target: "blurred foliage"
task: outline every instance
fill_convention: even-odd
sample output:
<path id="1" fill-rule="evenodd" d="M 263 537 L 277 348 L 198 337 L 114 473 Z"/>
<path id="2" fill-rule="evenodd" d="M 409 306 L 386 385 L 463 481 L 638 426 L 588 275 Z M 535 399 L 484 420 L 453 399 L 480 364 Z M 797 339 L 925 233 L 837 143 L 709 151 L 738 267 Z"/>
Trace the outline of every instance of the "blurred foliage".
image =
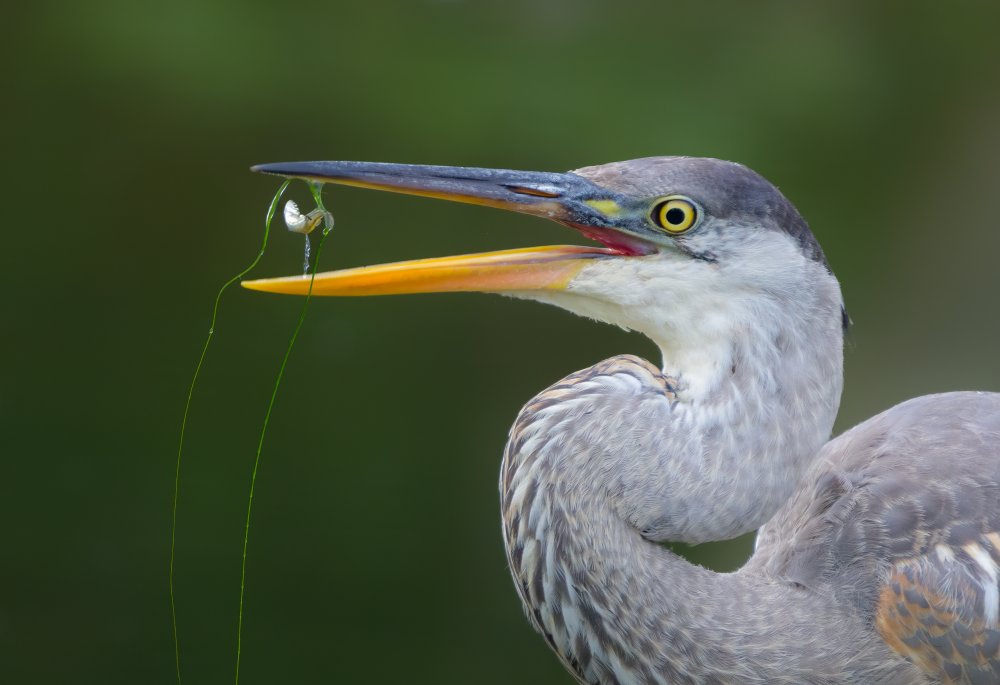
<path id="1" fill-rule="evenodd" d="M 361 159 L 558 170 L 657 153 L 715 156 L 744 162 L 777 182 L 809 219 L 842 282 L 853 321 L 840 430 L 911 395 L 960 388 L 1000 389 L 996 197 L 1000 110 L 998 79 L 1000 4 L 968 2 L 801 3 L 536 1 L 118 2 L 19 4 L 6 13 L 3 127 L 6 176 L 2 425 L 4 542 L 0 575 L 0 676 L 3 682 L 172 683 L 173 673 L 166 577 L 174 451 L 182 402 L 216 288 L 254 255 L 274 180 L 247 173 L 252 163 L 296 159 Z M 496 473 L 507 429 L 522 401 L 562 375 L 619 352 L 656 356 L 646 340 L 545 307 L 482 295 L 315 301 L 282 389 L 263 459 L 250 550 L 243 682 L 569 683 L 569 678 L 528 626 L 509 582 L 497 524 Z M 191 418 L 180 511 L 178 585 L 185 684 L 225 682 L 231 677 L 243 508 L 259 421 L 299 302 L 234 290 L 227 296 Z M 326 190 L 338 224 L 324 255 L 324 268 L 575 239 L 555 224 L 478 208 L 346 189 Z M 300 265 L 301 241 L 279 233 L 257 274 L 293 273 Z M 722 569 L 739 565 L 751 542 L 691 549 L 691 556 Z"/>

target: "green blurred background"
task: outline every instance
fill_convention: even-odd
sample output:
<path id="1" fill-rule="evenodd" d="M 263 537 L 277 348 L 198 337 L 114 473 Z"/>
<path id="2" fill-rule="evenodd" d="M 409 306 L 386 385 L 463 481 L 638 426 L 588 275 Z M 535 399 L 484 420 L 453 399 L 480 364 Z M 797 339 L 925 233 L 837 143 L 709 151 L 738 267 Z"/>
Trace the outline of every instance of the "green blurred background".
<path id="1" fill-rule="evenodd" d="M 41 3 L 6 9 L 3 130 L 6 193 L 0 442 L 4 475 L 0 505 L 0 682 L 171 683 L 174 679 L 166 576 L 175 449 L 183 401 L 217 287 L 253 257 L 275 181 L 247 172 L 253 162 L 307 159 L 355 159 L 557 170 L 660 153 L 714 156 L 745 162 L 777 183 L 809 219 L 840 279 L 854 323 L 839 430 L 912 395 L 958 388 L 1000 389 L 998 158 L 1000 154 L 1000 5 L 990 3 L 431 2 L 174 2 Z M 278 400 L 258 484 L 249 559 L 243 683 L 570 683 L 570 679 L 527 624 L 507 575 L 497 519 L 496 471 L 508 427 L 521 404 L 551 381 L 612 354 L 630 352 L 657 359 L 647 340 L 545 307 L 486 295 L 314 301 Z M 178 596 L 185 684 L 231 680 L 242 527 L 250 464 L 265 403 L 300 302 L 233 289 L 227 296 L 191 416 L 179 511 Z M 323 254 L 323 268 L 577 239 L 554 224 L 491 210 L 342 188 L 326 189 L 338 225 Z M 258 275 L 293 274 L 301 264 L 301 241 L 279 229 Z M 720 569 L 736 567 L 750 550 L 745 540 L 695 549 L 695 557 Z M 292 195 L 308 207 L 304 186 Z"/>

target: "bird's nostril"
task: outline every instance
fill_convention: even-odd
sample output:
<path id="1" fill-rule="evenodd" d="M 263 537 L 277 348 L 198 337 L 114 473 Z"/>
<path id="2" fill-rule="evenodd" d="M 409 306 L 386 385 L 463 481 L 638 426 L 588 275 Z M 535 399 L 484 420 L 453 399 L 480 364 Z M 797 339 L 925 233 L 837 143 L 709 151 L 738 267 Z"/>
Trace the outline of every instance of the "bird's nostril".
<path id="1" fill-rule="evenodd" d="M 547 198 L 557 198 L 563 194 L 554 188 L 530 187 L 515 185 L 503 185 L 506 189 L 518 194 Z"/>

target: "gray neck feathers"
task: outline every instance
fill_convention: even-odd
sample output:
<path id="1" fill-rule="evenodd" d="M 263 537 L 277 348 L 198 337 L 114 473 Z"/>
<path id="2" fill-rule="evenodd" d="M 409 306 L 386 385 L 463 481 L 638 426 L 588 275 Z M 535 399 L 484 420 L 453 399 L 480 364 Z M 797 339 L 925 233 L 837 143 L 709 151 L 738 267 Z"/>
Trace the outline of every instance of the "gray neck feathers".
<path id="1" fill-rule="evenodd" d="M 902 683 L 890 673 L 877 670 L 886 662 L 864 628 L 850 616 L 839 614 L 830 595 L 816 594 L 751 573 L 718 574 L 690 564 L 648 539 L 629 515 L 645 508 L 660 512 L 660 487 L 646 488 L 618 476 L 634 469 L 620 460 L 628 458 L 641 473 L 649 460 L 661 467 L 653 485 L 694 467 L 661 461 L 659 454 L 651 453 L 649 421 L 668 427 L 670 406 L 677 401 L 669 378 L 636 357 L 615 357 L 563 380 L 531 400 L 515 423 L 503 462 L 500 481 L 504 536 L 511 573 L 530 620 L 580 683 L 746 683 Z M 687 504 L 709 513 L 716 508 L 712 500 Z M 690 436 L 669 444 L 678 450 Z M 630 448 L 622 453 L 616 446 L 622 442 Z M 672 426 L 678 436 L 686 429 Z"/>
<path id="2" fill-rule="evenodd" d="M 829 610 L 816 596 L 806 601 L 792 589 L 741 573 L 722 575 L 691 565 L 651 541 L 670 539 L 696 542 L 731 537 L 760 526 L 786 501 L 811 458 L 829 435 L 840 393 L 841 362 L 839 321 L 833 316 L 827 347 L 779 331 L 734 338 L 731 365 L 712 385 L 713 392 L 686 398 L 683 375 L 674 379 L 636 357 L 615 357 L 564 379 L 528 402 L 515 423 L 504 457 L 500 483 L 505 542 L 514 579 L 531 621 L 581 683 L 644 683 L 717 682 L 834 683 L 811 656 L 802 654 L 802 640 L 837 640 L 830 644 L 862 649 L 862 629 L 844 620 L 828 628 L 839 635 L 817 635 L 814 614 Z"/>

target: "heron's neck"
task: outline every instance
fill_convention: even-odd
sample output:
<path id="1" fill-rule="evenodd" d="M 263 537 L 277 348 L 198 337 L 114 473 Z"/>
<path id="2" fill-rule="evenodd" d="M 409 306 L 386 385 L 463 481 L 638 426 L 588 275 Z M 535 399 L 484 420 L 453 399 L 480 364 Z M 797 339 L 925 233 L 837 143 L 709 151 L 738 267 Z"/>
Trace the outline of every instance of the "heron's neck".
<path id="1" fill-rule="evenodd" d="M 650 364 L 634 357 L 615 357 L 564 379 L 527 403 L 513 428 L 502 465 L 500 484 L 504 538 L 511 571 L 530 620 L 581 683 L 821 683 L 842 682 L 823 669 L 852 659 L 828 659 L 830 649 L 864 650 L 866 633 L 848 617 L 839 617 L 818 630 L 841 632 L 819 637 L 815 617 L 836 615 L 828 600 L 748 573 L 718 574 L 691 564 L 649 540 L 678 537 L 672 532 L 697 531 L 704 536 L 718 516 L 727 520 L 740 510 L 750 520 L 760 517 L 755 495 L 768 499 L 776 487 L 710 457 L 705 450 L 719 448 L 731 435 L 714 436 L 698 423 L 696 408 L 711 409 L 702 398 L 685 409 L 670 380 Z M 742 463 L 776 458 L 748 451 L 737 455 Z M 753 420 L 737 413 L 728 417 L 735 426 L 749 425 Z M 735 437 L 752 449 L 764 449 L 746 438 Z M 739 528 L 745 523 L 728 521 L 726 532 Z M 804 635 L 817 642 L 804 649 Z"/>
<path id="2" fill-rule="evenodd" d="M 582 430 L 600 443 L 603 454 L 617 458 L 605 472 L 618 481 L 607 486 L 628 494 L 626 505 L 643 509 L 624 513 L 649 539 L 700 542 L 730 538 L 760 527 L 787 500 L 819 449 L 830 437 L 842 390 L 843 335 L 841 294 L 835 278 L 820 264 L 787 259 L 766 273 L 770 289 L 745 287 L 755 281 L 737 265 L 715 270 L 687 262 L 677 265 L 681 275 L 667 281 L 638 273 L 600 273 L 591 279 L 576 279 L 567 291 L 545 291 L 536 297 L 582 314 L 637 330 L 653 340 L 663 352 L 663 373 L 673 379 L 672 399 L 641 406 L 646 415 L 637 412 L 628 383 L 605 379 L 600 393 L 566 406 L 569 415 L 584 402 L 590 403 L 590 416 L 564 420 L 559 430 Z M 604 269 L 641 269 L 644 260 L 609 262 Z M 623 289 L 620 282 L 630 274 L 642 287 Z M 609 303 L 600 297 L 609 291 L 624 301 Z M 706 286 L 720 279 L 727 285 L 716 290 Z"/>

